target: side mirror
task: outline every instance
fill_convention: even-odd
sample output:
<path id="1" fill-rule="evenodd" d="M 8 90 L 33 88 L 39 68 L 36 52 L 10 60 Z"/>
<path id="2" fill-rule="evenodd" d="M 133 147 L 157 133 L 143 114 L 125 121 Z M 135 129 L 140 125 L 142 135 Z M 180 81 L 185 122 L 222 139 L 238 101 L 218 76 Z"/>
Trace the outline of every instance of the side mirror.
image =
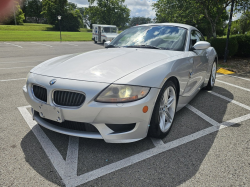
<path id="1" fill-rule="evenodd" d="M 105 48 L 112 42 L 108 41 L 104 43 L 104 46 Z"/>
<path id="2" fill-rule="evenodd" d="M 211 45 L 209 42 L 204 41 L 200 41 L 196 43 L 195 44 L 193 47 L 195 50 L 203 50 L 208 48 L 212 46 Z"/>

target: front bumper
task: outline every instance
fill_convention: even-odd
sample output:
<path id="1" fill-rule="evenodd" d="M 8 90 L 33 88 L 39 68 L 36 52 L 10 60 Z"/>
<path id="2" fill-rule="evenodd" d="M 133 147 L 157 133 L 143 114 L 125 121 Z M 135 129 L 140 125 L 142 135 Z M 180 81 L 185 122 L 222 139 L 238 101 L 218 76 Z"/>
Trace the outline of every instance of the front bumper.
<path id="1" fill-rule="evenodd" d="M 60 107 L 63 118 L 69 121 L 89 123 L 96 127 L 99 132 L 91 132 L 72 130 L 53 125 L 45 120 L 39 115 L 33 115 L 33 118 L 42 126 L 56 132 L 73 136 L 98 139 L 103 139 L 109 143 L 125 143 L 137 141 L 146 137 L 147 134 L 154 105 L 160 89 L 155 88 L 151 88 L 149 94 L 143 99 L 133 102 L 120 104 L 106 103 L 99 103 L 94 101 L 95 97 L 110 84 L 105 83 L 91 82 L 63 79 L 57 78 L 57 82 L 52 87 L 48 83 L 54 77 L 49 77 L 33 74 L 31 74 L 26 84 L 22 89 L 26 99 L 35 111 L 39 111 L 40 101 L 35 98 L 32 92 L 32 84 L 41 85 L 47 89 L 48 102 L 44 104 L 56 107 L 52 100 L 52 92 L 56 89 L 77 91 L 84 92 L 86 96 L 84 104 L 80 108 Z M 126 132 L 117 133 L 110 129 L 106 124 L 131 124 L 136 123 L 135 128 L 130 131 Z M 149 109 L 147 113 L 143 113 L 142 108 L 147 105 Z"/>

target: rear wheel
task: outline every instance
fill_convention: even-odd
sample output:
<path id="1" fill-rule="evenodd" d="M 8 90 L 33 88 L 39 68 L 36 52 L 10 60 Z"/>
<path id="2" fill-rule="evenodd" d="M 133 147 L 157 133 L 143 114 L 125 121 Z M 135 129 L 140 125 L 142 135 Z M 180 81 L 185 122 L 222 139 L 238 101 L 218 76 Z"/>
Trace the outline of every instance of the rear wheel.
<path id="1" fill-rule="evenodd" d="M 97 43 L 96 39 L 94 37 L 94 43 Z"/>
<path id="2" fill-rule="evenodd" d="M 161 91 L 159 95 L 156 103 L 154 109 L 150 124 L 149 131 L 149 136 L 156 138 L 163 138 L 167 135 L 171 128 L 173 123 L 176 111 L 177 99 L 176 88 L 175 84 L 171 81 L 167 81 Z"/>
<path id="3" fill-rule="evenodd" d="M 216 78 L 217 65 L 216 62 L 214 62 L 212 68 L 209 81 L 207 86 L 204 88 L 207 90 L 212 90 L 214 86 Z"/>

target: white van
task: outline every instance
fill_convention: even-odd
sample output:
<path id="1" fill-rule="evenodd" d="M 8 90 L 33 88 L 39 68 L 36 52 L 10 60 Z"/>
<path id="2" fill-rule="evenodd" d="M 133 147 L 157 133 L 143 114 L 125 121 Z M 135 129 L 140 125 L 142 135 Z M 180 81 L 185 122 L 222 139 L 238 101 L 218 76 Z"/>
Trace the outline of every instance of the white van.
<path id="1" fill-rule="evenodd" d="M 100 43 L 105 43 L 107 41 L 112 41 L 118 34 L 118 28 L 114 25 L 105 25 L 97 24 L 93 24 L 92 27 L 93 28 L 92 33 L 92 39 L 95 43 L 99 42 Z"/>

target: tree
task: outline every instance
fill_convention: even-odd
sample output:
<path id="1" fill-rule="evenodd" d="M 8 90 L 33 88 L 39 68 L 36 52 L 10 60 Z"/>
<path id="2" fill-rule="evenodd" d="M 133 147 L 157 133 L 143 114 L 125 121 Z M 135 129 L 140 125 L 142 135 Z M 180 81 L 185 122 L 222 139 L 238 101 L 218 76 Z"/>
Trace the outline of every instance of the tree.
<path id="1" fill-rule="evenodd" d="M 248 11 L 246 12 L 244 12 L 241 16 L 239 20 L 239 28 L 241 33 L 244 34 L 248 31 L 250 31 L 250 12 Z"/>
<path id="2" fill-rule="evenodd" d="M 119 28 L 123 28 L 129 21 L 130 20 L 129 15 L 130 17 L 130 10 L 126 7 L 128 6 L 124 5 L 125 0 L 89 0 L 90 4 L 90 6 L 88 12 L 89 18 L 91 18 L 101 24 L 114 25 L 118 26 Z M 94 4 L 95 2 L 97 5 L 98 6 L 93 6 Z M 93 20 L 89 21 L 93 23 Z M 95 10 L 96 12 L 93 11 Z"/>
<path id="3" fill-rule="evenodd" d="M 35 18 L 37 23 L 39 23 L 39 19 L 43 17 L 42 13 L 41 15 L 42 9 L 42 2 L 39 0 L 31 0 L 27 2 L 26 15 L 28 17 L 33 17 Z"/>
<path id="4" fill-rule="evenodd" d="M 218 23 L 221 21 L 222 17 L 226 12 L 226 8 L 231 5 L 232 1 L 233 0 L 178 0 L 160 0 L 156 3 L 152 5 L 156 11 L 157 22 L 158 21 L 166 20 L 170 21 L 177 20 L 182 23 L 192 22 L 196 23 L 204 17 L 208 20 L 212 36 L 215 38 L 217 37 L 217 31 L 216 33 Z M 240 11 L 245 10 L 250 8 L 250 0 L 235 0 L 235 13 Z"/>
<path id="5" fill-rule="evenodd" d="M 84 22 L 88 27 L 92 29 L 92 24 L 99 23 L 98 19 L 99 19 L 98 13 L 100 9 L 98 8 L 100 7 L 94 6 L 89 6 L 89 7 L 84 9 L 84 14 L 83 18 Z"/>
<path id="6" fill-rule="evenodd" d="M 135 17 L 131 18 L 129 25 L 132 26 L 136 26 L 138 23 L 138 25 L 142 24 L 146 24 L 151 22 L 151 18 L 141 17 Z"/>
<path id="7" fill-rule="evenodd" d="M 74 3 L 70 3 L 69 4 L 67 0 L 43 0 L 42 2 L 43 6 L 42 13 L 45 17 L 47 19 L 48 23 L 54 25 L 57 30 L 59 30 L 59 22 L 57 17 L 58 15 L 62 16 L 61 23 L 61 29 L 65 31 L 78 31 L 83 25 L 83 19 L 81 14 L 79 10 L 75 9 L 77 8 L 75 4 Z"/>

